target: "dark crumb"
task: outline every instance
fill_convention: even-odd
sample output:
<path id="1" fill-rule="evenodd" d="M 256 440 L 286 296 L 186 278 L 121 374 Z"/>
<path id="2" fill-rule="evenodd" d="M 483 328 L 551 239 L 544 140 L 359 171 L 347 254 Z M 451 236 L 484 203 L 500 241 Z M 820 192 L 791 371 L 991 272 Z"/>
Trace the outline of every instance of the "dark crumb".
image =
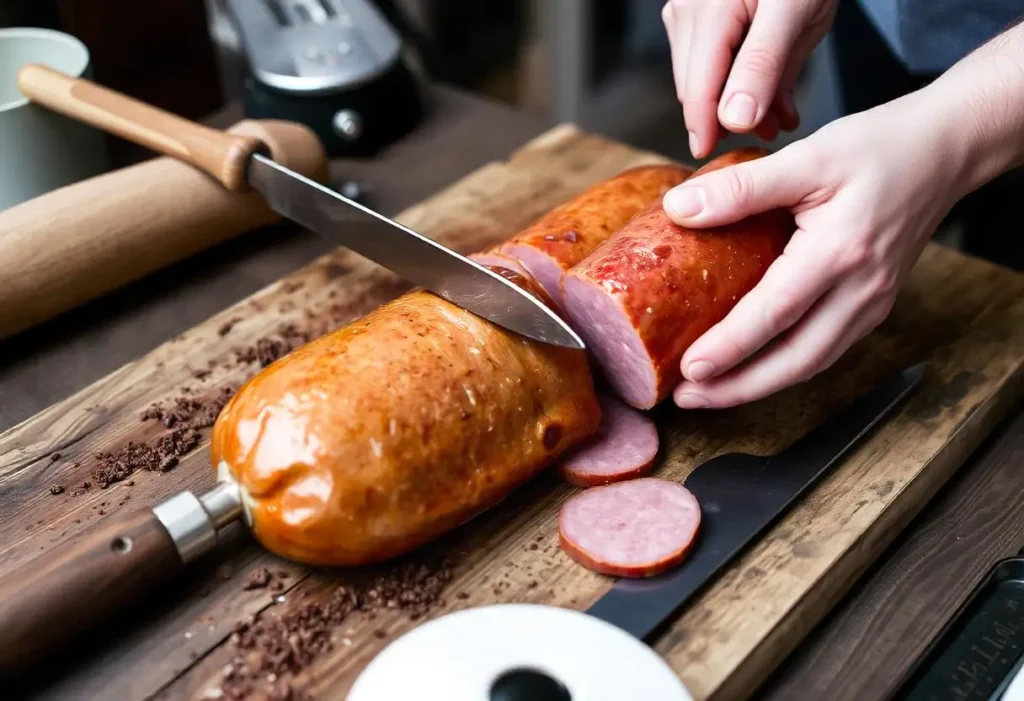
<path id="1" fill-rule="evenodd" d="M 283 569 L 279 569 L 277 572 L 277 576 L 281 578 L 285 578 L 289 577 L 289 572 Z"/>
<path id="2" fill-rule="evenodd" d="M 334 646 L 331 634 L 355 611 L 365 612 L 370 619 L 376 610 L 396 608 L 417 619 L 442 603 L 441 593 L 452 577 L 451 564 L 443 562 L 438 564 L 403 564 L 359 586 L 341 584 L 323 600 L 307 601 L 277 616 L 251 617 L 239 623 L 231 637 L 233 656 L 223 673 L 221 688 L 224 699 L 286 699 L 290 701 L 305 701 L 311 697 L 295 685 L 295 676 Z M 372 635 L 382 639 L 388 634 L 377 629 Z"/>
<path id="3" fill-rule="evenodd" d="M 279 580 L 274 580 L 270 586 L 271 590 L 276 591 L 282 591 L 285 586 L 283 582 Z"/>
<path id="4" fill-rule="evenodd" d="M 54 452 L 56 453 L 51 454 L 50 459 L 53 462 L 55 462 L 61 458 L 61 454 L 58 452 Z"/>
<path id="5" fill-rule="evenodd" d="M 529 549 L 529 550 L 534 551 L 538 550 L 538 546 L 536 542 L 530 544 Z"/>
<path id="6" fill-rule="evenodd" d="M 243 319 L 236 317 L 231 319 L 223 324 L 218 328 L 218 335 L 222 337 L 227 335 L 235 325 Z"/>
<path id="7" fill-rule="evenodd" d="M 387 637 L 387 635 L 386 631 L 379 629 L 378 629 L 374 631 L 373 635 L 378 639 L 383 639 Z"/>
<path id="8" fill-rule="evenodd" d="M 192 374 L 194 378 L 201 380 L 207 377 L 211 374 L 211 370 L 207 369 L 200 369 L 192 371 Z"/>
<path id="9" fill-rule="evenodd" d="M 82 487 L 83 489 L 87 489 L 91 488 L 92 485 L 90 481 L 84 481 Z"/>
<path id="10" fill-rule="evenodd" d="M 101 509 L 98 511 L 98 515 L 102 515 L 101 516 L 106 514 L 105 510 Z"/>
<path id="11" fill-rule="evenodd" d="M 130 480 L 125 484 L 129 487 L 131 487 L 135 485 L 135 484 L 134 480 Z"/>
<path id="12" fill-rule="evenodd" d="M 270 582 L 272 576 L 269 570 L 265 567 L 260 567 L 249 574 L 243 586 L 243 590 L 261 589 L 266 587 Z"/>
<path id="13" fill-rule="evenodd" d="M 466 592 L 459 592 L 455 597 L 461 600 L 465 600 L 469 598 L 469 594 Z"/>
<path id="14" fill-rule="evenodd" d="M 302 281 L 287 281 L 282 286 L 282 291 L 287 294 L 289 294 L 303 288 L 306 284 Z"/>
<path id="15" fill-rule="evenodd" d="M 529 589 L 533 589 L 537 587 L 539 583 L 535 580 L 531 580 L 527 585 L 528 590 Z"/>
<path id="16" fill-rule="evenodd" d="M 65 491 L 63 486 L 55 483 L 50 486 L 49 491 L 51 495 L 57 495 L 61 494 Z"/>

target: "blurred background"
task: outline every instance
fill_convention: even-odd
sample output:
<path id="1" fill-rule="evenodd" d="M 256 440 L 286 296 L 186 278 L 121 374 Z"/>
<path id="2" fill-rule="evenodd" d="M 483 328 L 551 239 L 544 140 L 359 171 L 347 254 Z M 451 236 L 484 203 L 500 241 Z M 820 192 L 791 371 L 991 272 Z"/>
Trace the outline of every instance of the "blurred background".
<path id="1" fill-rule="evenodd" d="M 409 61 L 421 75 L 540 115 L 551 122 L 572 121 L 587 129 L 681 159 L 688 160 L 680 109 L 672 83 L 667 39 L 659 16 L 663 0 L 507 0 L 498 3 L 471 0 L 374 0 L 406 42 Z M 201 118 L 242 97 L 246 62 L 244 49 L 230 15 L 229 0 L 31 0 L 0 0 L 0 26 L 39 26 L 62 30 L 80 38 L 92 53 L 95 80 L 193 119 Z M 800 81 L 797 98 L 803 121 L 799 132 L 781 137 L 777 144 L 807 134 L 839 114 L 829 39 L 813 55 Z M 249 0 L 272 5 L 292 0 Z"/>

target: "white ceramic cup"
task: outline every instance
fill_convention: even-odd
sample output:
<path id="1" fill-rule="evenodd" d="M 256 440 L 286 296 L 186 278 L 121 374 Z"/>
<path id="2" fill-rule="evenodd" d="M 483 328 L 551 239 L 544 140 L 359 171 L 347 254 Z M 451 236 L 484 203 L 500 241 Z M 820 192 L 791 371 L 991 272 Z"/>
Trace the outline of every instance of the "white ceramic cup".
<path id="1" fill-rule="evenodd" d="M 0 211 L 50 191 L 101 173 L 107 168 L 106 146 L 103 135 L 99 131 L 29 102 L 17 87 L 17 72 L 26 63 L 40 63 L 75 77 L 90 77 L 90 59 L 88 51 L 81 41 L 65 33 L 39 28 L 0 28 Z"/>

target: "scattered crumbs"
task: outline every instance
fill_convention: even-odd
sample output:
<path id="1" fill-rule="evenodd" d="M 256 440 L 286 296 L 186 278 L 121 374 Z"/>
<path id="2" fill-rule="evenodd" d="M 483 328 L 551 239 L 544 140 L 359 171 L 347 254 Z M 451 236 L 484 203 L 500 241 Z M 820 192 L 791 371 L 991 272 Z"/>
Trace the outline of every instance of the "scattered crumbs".
<path id="1" fill-rule="evenodd" d="M 417 619 L 442 602 L 441 594 L 453 576 L 450 562 L 429 564 L 407 563 L 395 566 L 358 585 L 340 584 L 323 599 L 306 601 L 278 615 L 250 616 L 237 624 L 229 640 L 232 651 L 231 663 L 223 667 L 219 689 L 225 698 L 309 701 L 310 696 L 300 688 L 295 680 L 306 667 L 335 646 L 333 635 L 353 612 L 365 612 L 370 619 L 380 609 L 396 608 Z M 352 645 L 351 628 L 339 642 L 344 648 Z M 386 637 L 386 632 L 378 630 L 372 634 L 378 638 Z"/>
<path id="2" fill-rule="evenodd" d="M 51 454 L 50 459 L 53 462 L 55 462 L 61 458 L 61 454 L 58 452 L 53 452 L 55 453 Z"/>
<path id="3" fill-rule="evenodd" d="M 98 511 L 98 515 L 102 516 L 106 514 L 106 512 L 103 508 Z"/>
<path id="4" fill-rule="evenodd" d="M 271 579 L 271 572 L 265 567 L 260 567 L 250 572 L 243 586 L 243 590 L 261 589 L 267 587 Z"/>
<path id="5" fill-rule="evenodd" d="M 529 545 L 529 550 L 534 551 L 538 550 L 538 544 L 535 542 Z"/>
<path id="6" fill-rule="evenodd" d="M 59 484 L 55 483 L 50 486 L 49 491 L 53 495 L 57 495 L 61 494 L 65 491 L 63 486 Z"/>

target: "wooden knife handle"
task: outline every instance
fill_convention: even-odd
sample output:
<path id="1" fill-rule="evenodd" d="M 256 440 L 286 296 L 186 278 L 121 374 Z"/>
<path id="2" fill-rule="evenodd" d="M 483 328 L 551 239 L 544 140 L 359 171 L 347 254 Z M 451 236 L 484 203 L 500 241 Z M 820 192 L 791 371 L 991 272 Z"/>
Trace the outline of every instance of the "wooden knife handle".
<path id="1" fill-rule="evenodd" d="M 99 527 L 42 555 L 0 583 L 0 676 L 11 676 L 67 643 L 78 633 L 114 616 L 118 610 L 151 593 L 152 588 L 176 575 L 184 565 L 169 534 L 151 510 L 142 509 L 109 518 Z"/>
<path id="2" fill-rule="evenodd" d="M 18 85 L 22 93 L 32 101 L 69 117 L 195 166 L 215 178 L 228 189 L 235 192 L 249 191 L 246 174 L 249 159 L 255 152 L 268 153 L 266 145 L 254 137 L 231 134 L 195 123 L 80 78 L 73 78 L 43 65 L 30 63 L 23 66 L 18 73 Z"/>

